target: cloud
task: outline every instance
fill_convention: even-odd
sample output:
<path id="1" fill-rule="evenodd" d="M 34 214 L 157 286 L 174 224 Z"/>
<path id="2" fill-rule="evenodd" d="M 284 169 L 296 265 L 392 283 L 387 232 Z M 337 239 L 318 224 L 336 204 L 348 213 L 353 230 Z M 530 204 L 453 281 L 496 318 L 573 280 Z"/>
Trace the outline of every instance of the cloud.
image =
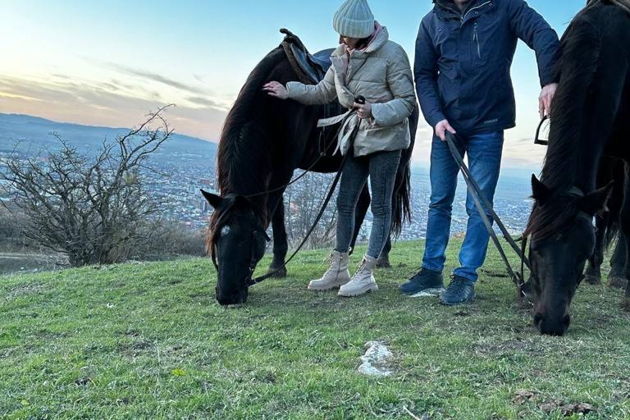
<path id="1" fill-rule="evenodd" d="M 206 98 L 198 97 L 188 97 L 187 100 L 192 103 L 209 107 L 217 108 L 221 108 L 221 106 L 216 102 L 212 100 Z"/>
<path id="2" fill-rule="evenodd" d="M 165 104 L 163 100 L 153 99 L 157 93 L 136 88 L 135 92 L 112 89 L 109 82 L 70 81 L 30 80 L 0 75 L 0 112 L 21 113 L 40 116 L 58 121 L 66 121 L 90 125 L 118 127 L 130 127 L 136 125 L 148 113 Z M 224 110 L 216 108 L 212 100 L 208 98 L 200 108 L 179 104 L 168 110 L 166 115 L 170 125 L 179 133 L 210 140 L 218 140 L 226 114 Z"/>
<path id="3" fill-rule="evenodd" d="M 205 89 L 187 84 L 162 76 L 158 74 L 113 63 L 101 63 L 101 65 L 105 65 L 111 69 L 116 70 L 117 72 L 142 78 L 169 86 L 190 93 L 197 95 L 204 94 L 209 94 L 209 92 Z"/>

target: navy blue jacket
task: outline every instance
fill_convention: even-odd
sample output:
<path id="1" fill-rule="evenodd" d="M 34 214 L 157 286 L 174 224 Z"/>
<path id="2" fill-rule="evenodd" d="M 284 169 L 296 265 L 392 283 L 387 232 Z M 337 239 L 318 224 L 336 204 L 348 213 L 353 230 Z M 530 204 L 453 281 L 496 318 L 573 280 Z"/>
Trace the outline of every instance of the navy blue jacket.
<path id="1" fill-rule="evenodd" d="M 556 33 L 541 16 L 522 0 L 473 0 L 463 14 L 451 0 L 435 0 L 434 9 L 422 20 L 416 44 L 415 75 L 417 93 L 425 119 L 433 128 L 441 120 L 448 119 L 451 125 L 462 135 L 502 130 L 515 126 L 515 102 L 510 70 L 518 39 L 522 40 L 536 52 L 541 87 L 556 81 L 555 65 L 559 54 L 559 41 Z"/>

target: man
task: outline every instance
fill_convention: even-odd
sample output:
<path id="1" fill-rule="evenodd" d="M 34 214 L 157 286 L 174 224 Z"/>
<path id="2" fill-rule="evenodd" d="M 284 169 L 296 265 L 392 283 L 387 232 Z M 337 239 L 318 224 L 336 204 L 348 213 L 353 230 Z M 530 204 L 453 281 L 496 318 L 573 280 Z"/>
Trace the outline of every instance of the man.
<path id="1" fill-rule="evenodd" d="M 435 8 L 422 20 L 416 44 L 415 78 L 418 96 L 425 119 L 434 129 L 431 156 L 431 195 L 425 249 L 421 270 L 400 288 L 404 294 L 441 293 L 440 299 L 443 304 L 456 305 L 473 300 L 478 268 L 482 266 L 486 256 L 489 236 L 469 194 L 466 203 L 468 222 L 465 238 L 459 254 L 460 266 L 453 272 L 451 284 L 444 290 L 442 272 L 445 262 L 445 253 L 450 235 L 451 213 L 457 182 L 458 168 L 445 142 L 445 132 L 457 134 L 460 152 L 467 154 L 471 172 L 486 198 L 492 202 L 499 175 L 504 135 L 504 130 L 515 126 L 515 100 L 510 74 L 510 69 L 518 39 L 525 41 L 536 53 L 542 91 L 539 101 L 539 111 L 543 116 L 549 113 L 551 102 L 557 86 L 554 68 L 559 54 L 559 43 L 557 35 L 541 16 L 521 0 L 434 0 Z"/>

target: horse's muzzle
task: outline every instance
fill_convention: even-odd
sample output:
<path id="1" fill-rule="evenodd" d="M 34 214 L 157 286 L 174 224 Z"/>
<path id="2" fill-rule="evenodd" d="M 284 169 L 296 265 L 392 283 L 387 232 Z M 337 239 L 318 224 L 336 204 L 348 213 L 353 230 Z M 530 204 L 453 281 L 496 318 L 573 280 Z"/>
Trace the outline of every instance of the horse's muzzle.
<path id="1" fill-rule="evenodd" d="M 216 293 L 216 299 L 219 304 L 223 306 L 236 305 L 243 304 L 247 302 L 248 294 L 248 289 L 241 290 L 229 293 L 223 293 L 217 286 Z"/>
<path id="2" fill-rule="evenodd" d="M 534 317 L 534 323 L 539 332 L 544 335 L 557 336 L 563 336 L 568 329 L 571 321 L 569 313 L 559 317 L 546 316 L 540 313 L 536 313 Z"/>

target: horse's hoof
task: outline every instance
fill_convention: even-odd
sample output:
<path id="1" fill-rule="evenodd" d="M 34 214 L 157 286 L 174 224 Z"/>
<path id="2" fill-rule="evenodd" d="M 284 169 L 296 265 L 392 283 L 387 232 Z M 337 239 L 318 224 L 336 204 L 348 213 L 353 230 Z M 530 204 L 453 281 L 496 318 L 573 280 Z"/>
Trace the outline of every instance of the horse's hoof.
<path id="1" fill-rule="evenodd" d="M 286 278 L 287 276 L 287 268 L 283 267 L 279 269 L 278 268 L 270 267 L 268 271 L 268 274 L 272 273 L 274 274 L 270 276 L 273 278 Z"/>
<path id="2" fill-rule="evenodd" d="M 630 312 L 630 297 L 625 297 L 622 304 L 622 307 L 625 311 Z"/>
<path id="3" fill-rule="evenodd" d="M 609 287 L 623 289 L 626 287 L 628 280 L 621 276 L 613 275 L 614 276 L 609 276 L 608 283 Z"/>
<path id="4" fill-rule="evenodd" d="M 377 260 L 376 267 L 379 268 L 392 268 L 392 266 L 390 262 L 388 257 L 384 257 L 386 258 L 380 258 Z"/>
<path id="5" fill-rule="evenodd" d="M 584 275 L 584 280 L 588 283 L 592 285 L 600 285 L 601 283 L 601 278 L 597 276 L 588 274 Z"/>

